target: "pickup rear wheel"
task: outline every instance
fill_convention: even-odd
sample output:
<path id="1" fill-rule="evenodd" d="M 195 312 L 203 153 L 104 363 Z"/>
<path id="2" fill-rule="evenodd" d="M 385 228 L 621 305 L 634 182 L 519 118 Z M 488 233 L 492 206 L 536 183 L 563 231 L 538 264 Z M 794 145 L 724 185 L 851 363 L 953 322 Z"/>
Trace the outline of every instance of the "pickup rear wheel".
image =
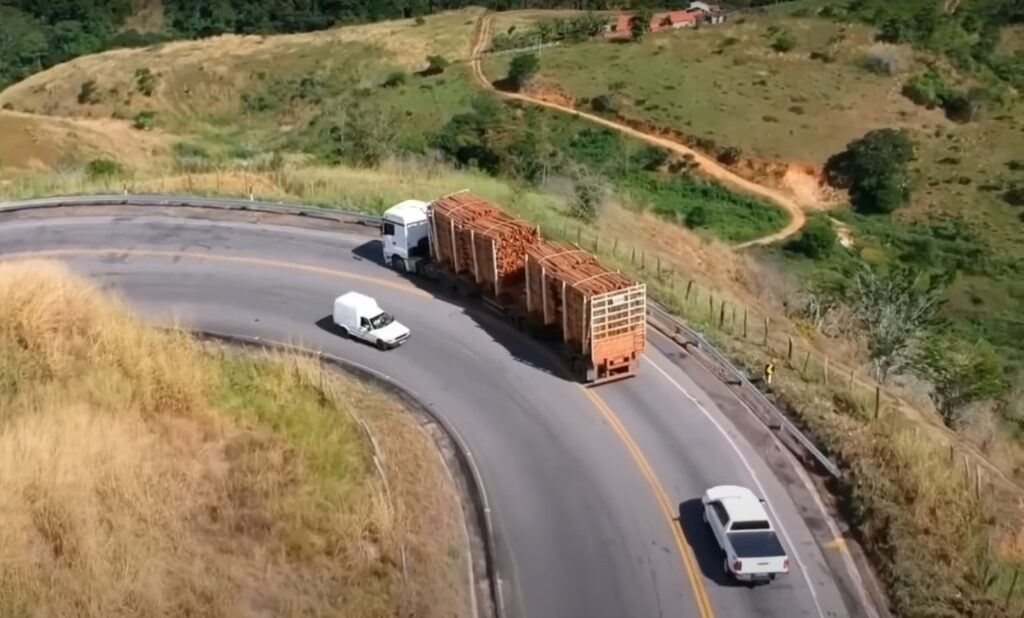
<path id="1" fill-rule="evenodd" d="M 727 556 L 723 560 L 723 569 L 726 575 L 733 575 L 731 574 L 729 561 Z"/>
<path id="2" fill-rule="evenodd" d="M 350 338 L 350 333 L 347 327 L 339 327 L 339 333 L 340 337 L 346 339 Z"/>

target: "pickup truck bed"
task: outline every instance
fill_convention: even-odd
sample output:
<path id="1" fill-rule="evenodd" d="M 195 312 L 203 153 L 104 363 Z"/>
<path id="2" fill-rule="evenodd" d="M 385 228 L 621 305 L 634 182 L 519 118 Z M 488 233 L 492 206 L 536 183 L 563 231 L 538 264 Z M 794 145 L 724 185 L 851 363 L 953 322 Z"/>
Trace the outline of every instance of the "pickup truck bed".
<path id="1" fill-rule="evenodd" d="M 781 557 L 787 554 L 773 531 L 740 531 L 727 533 L 737 558 L 752 558 Z"/>

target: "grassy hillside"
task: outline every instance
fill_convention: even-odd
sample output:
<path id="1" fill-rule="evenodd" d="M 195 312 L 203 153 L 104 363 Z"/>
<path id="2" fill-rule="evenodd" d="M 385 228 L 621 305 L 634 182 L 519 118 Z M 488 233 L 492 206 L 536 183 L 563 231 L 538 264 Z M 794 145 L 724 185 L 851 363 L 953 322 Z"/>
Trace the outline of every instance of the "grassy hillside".
<path id="1" fill-rule="evenodd" d="M 347 376 L 322 377 L 312 363 L 282 356 L 248 357 L 200 344 L 183 333 L 159 331 L 142 324 L 119 303 L 54 262 L 29 261 L 0 264 L 0 408 L 0 487 L 4 525 L 0 531 L 0 615 L 134 616 L 179 614 L 224 616 L 266 611 L 283 614 L 373 616 L 410 613 L 435 616 L 468 615 L 467 564 L 460 503 L 431 441 L 398 402 Z M 371 444 L 355 418 L 365 421 L 379 442 L 393 498 L 389 501 L 372 462 Z M 409 585 L 403 584 L 403 546 L 408 553 Z"/>

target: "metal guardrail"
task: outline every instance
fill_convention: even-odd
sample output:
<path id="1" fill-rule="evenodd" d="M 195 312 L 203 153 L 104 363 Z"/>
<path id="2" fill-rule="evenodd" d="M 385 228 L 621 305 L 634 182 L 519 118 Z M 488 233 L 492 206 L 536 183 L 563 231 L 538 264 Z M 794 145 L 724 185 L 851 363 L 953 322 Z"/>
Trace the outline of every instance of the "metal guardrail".
<path id="1" fill-rule="evenodd" d="M 192 207 L 301 216 L 377 227 L 382 221 L 381 217 L 353 211 L 310 207 L 291 203 L 184 195 L 173 196 L 156 194 L 112 194 L 108 195 L 88 195 L 44 198 L 11 202 L 0 202 L 0 213 L 27 210 L 73 206 L 117 206 Z M 688 326 L 659 303 L 648 301 L 650 312 L 696 342 L 702 351 L 726 371 L 734 376 L 739 383 L 778 424 L 781 429 L 789 435 L 834 478 L 839 478 L 841 473 L 837 465 L 819 449 L 809 437 L 804 433 L 748 379 L 746 375 L 713 346 L 701 333 Z"/>
<path id="2" fill-rule="evenodd" d="M 837 465 L 817 447 L 811 439 L 803 432 L 781 411 L 750 381 L 745 372 L 737 367 L 712 345 L 708 341 L 701 333 L 688 326 L 658 303 L 648 302 L 653 314 L 696 342 L 701 351 L 705 353 L 716 363 L 729 373 L 733 374 L 740 385 L 755 398 L 760 406 L 769 411 L 770 416 L 778 422 L 780 428 L 791 436 L 834 478 L 839 478 L 841 473 Z"/>

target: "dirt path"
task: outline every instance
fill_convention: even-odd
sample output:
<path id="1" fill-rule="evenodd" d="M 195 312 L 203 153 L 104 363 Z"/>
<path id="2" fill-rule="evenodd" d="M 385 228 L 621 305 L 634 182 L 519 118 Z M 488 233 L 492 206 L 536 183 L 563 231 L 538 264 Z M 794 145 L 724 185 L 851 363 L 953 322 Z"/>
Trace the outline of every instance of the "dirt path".
<path id="1" fill-rule="evenodd" d="M 767 245 L 789 238 L 801 230 L 806 221 L 806 215 L 799 205 L 778 191 L 758 184 L 741 177 L 707 156 L 675 141 L 651 135 L 614 121 L 553 102 L 534 98 L 521 93 L 511 93 L 496 89 L 483 72 L 480 56 L 490 40 L 491 17 L 488 12 L 480 17 L 471 51 L 470 62 L 473 78 L 480 86 L 493 92 L 502 98 L 521 101 L 566 113 L 612 129 L 635 138 L 682 155 L 691 155 L 703 173 L 741 191 L 770 201 L 788 213 L 792 219 L 783 229 L 775 233 L 739 244 L 734 247 L 741 248 L 757 245 Z"/>

